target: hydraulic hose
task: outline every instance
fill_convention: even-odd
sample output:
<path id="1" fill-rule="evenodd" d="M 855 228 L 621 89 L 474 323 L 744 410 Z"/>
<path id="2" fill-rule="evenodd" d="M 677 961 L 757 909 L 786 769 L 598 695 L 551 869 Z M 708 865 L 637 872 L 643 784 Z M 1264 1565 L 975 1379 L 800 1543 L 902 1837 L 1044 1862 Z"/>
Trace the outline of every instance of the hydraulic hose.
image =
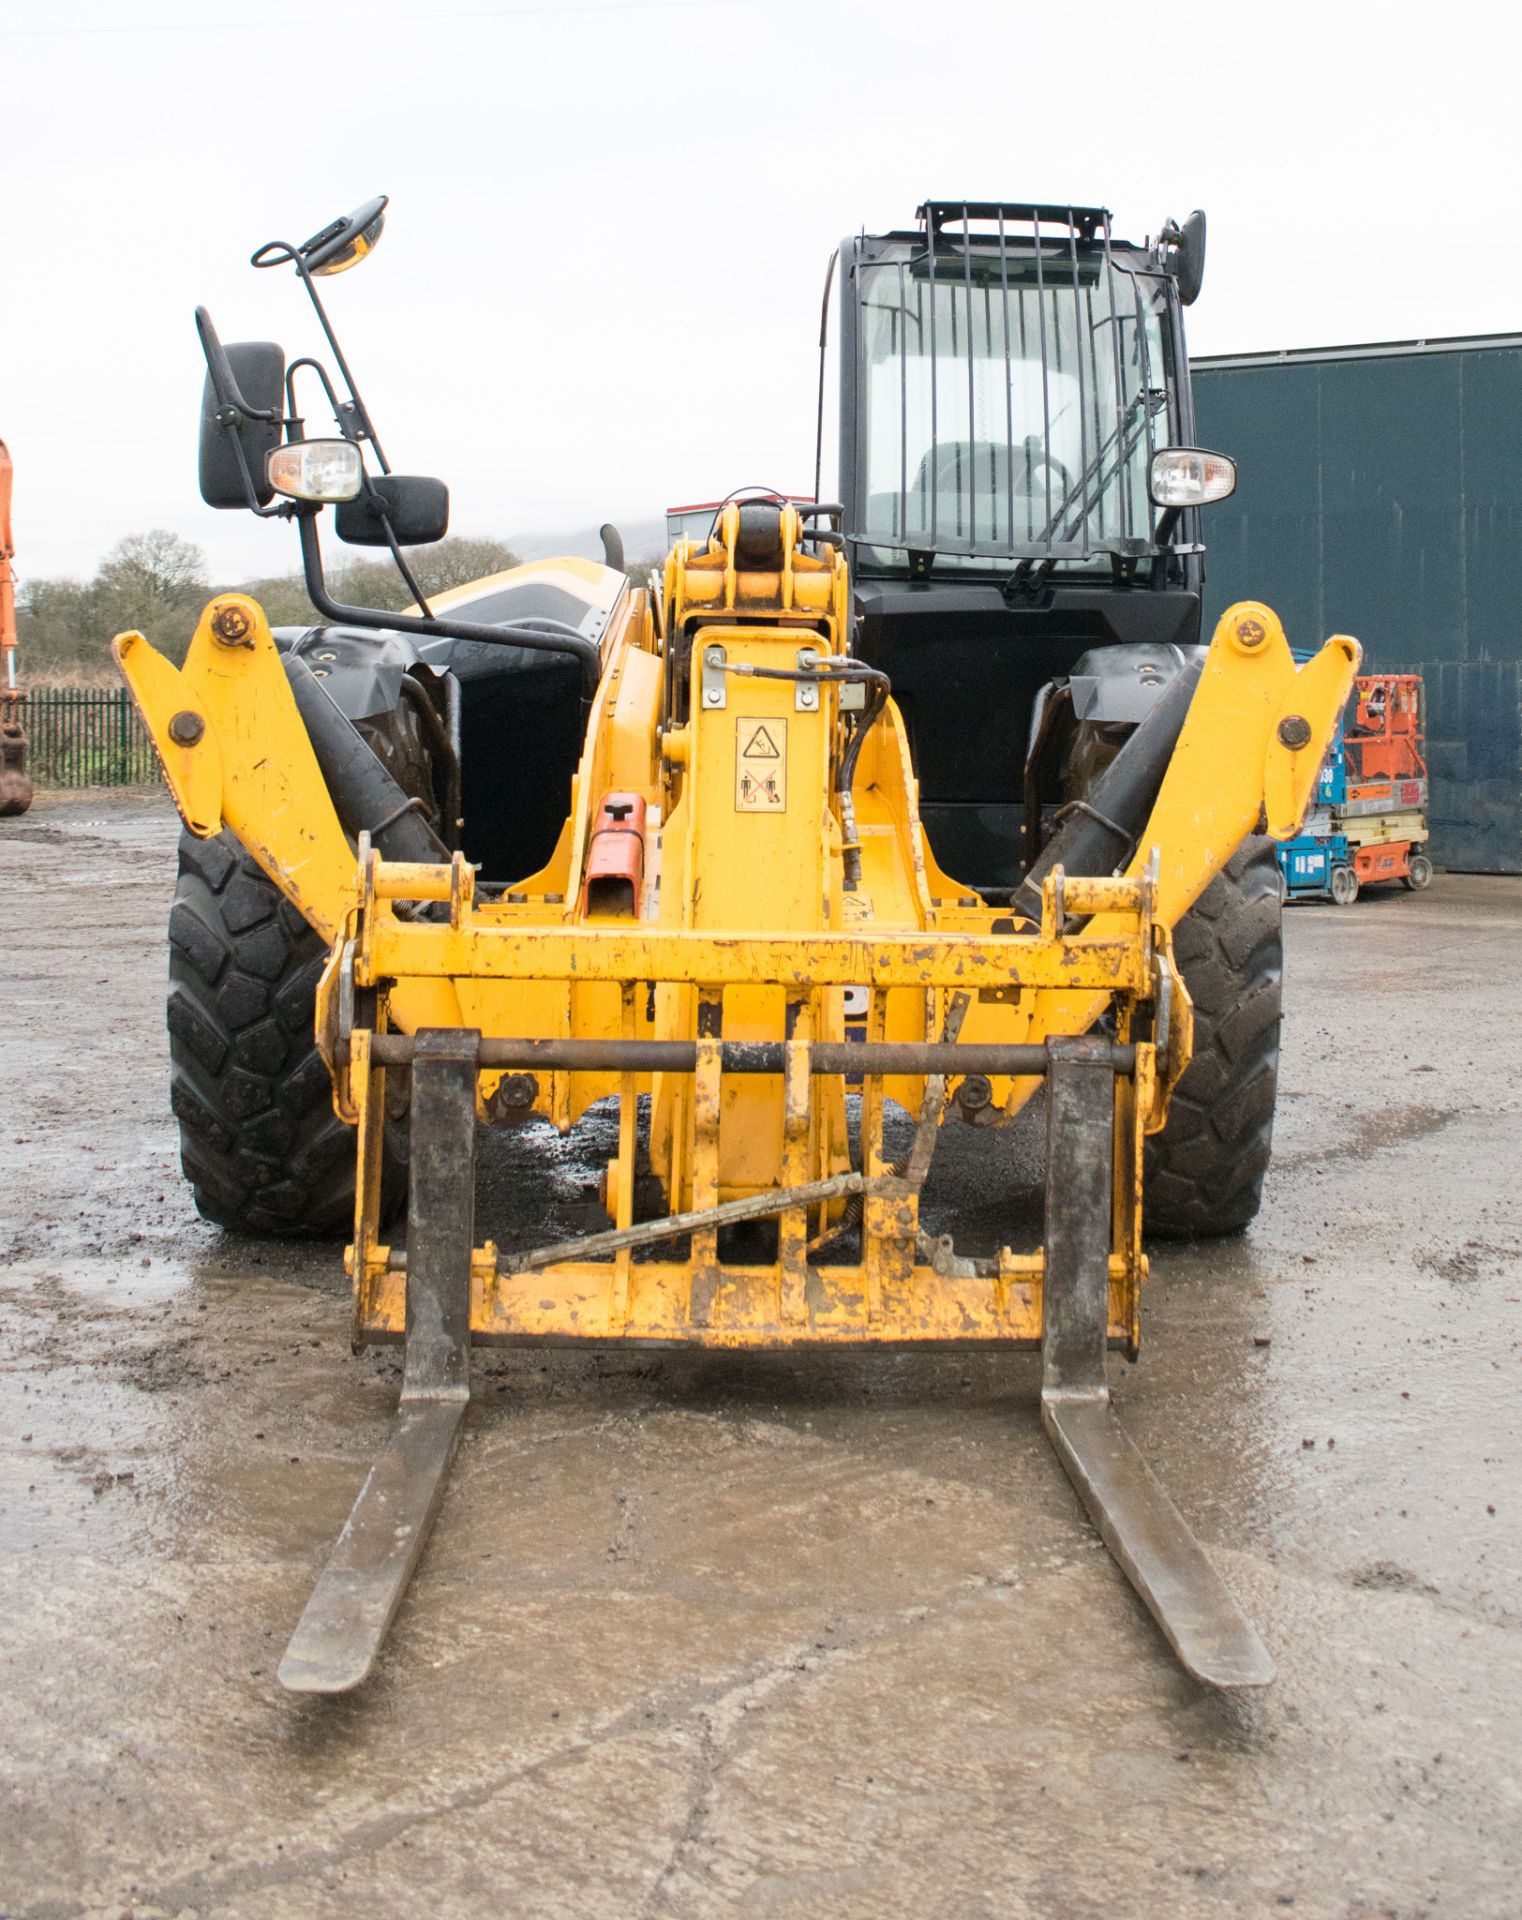
<path id="1" fill-rule="evenodd" d="M 400 692 L 414 714 L 431 750 L 435 766 L 444 772 L 444 791 L 442 802 L 446 840 L 451 848 L 457 845 L 461 807 L 462 779 L 457 745 L 420 682 L 409 674 L 403 674 Z"/>
<path id="2" fill-rule="evenodd" d="M 1090 795 L 1066 808 L 1060 827 L 1012 895 L 1012 911 L 1034 925 L 1041 919 L 1041 881 L 1057 864 L 1074 876 L 1099 877 L 1117 872 L 1134 853 L 1174 752 L 1204 664 L 1203 657 L 1187 661 L 1096 783 Z"/>
<path id="3" fill-rule="evenodd" d="M 857 719 L 842 757 L 836 780 L 843 835 L 843 885 L 846 892 L 859 891 L 861 879 L 861 852 L 854 807 L 854 784 L 856 769 L 867 733 L 885 709 L 890 693 L 890 683 L 887 676 L 879 671 L 872 670 L 870 702 Z"/>
<path id="4" fill-rule="evenodd" d="M 843 752 L 835 783 L 840 813 L 843 841 L 843 885 L 846 892 L 858 891 L 861 878 L 861 851 L 855 818 L 853 789 L 856 769 L 866 735 L 886 707 L 892 684 L 886 672 L 850 657 L 823 656 L 817 666 L 788 669 L 747 663 L 727 663 L 724 671 L 738 676 L 815 684 L 850 682 L 866 684 L 872 689 L 868 703 L 856 721 Z"/>
<path id="5" fill-rule="evenodd" d="M 433 864 L 448 863 L 450 853 L 421 810 L 421 803 L 409 798 L 300 657 L 289 653 L 283 659 L 295 700 L 341 824 L 353 839 L 365 830 L 386 860 Z"/>

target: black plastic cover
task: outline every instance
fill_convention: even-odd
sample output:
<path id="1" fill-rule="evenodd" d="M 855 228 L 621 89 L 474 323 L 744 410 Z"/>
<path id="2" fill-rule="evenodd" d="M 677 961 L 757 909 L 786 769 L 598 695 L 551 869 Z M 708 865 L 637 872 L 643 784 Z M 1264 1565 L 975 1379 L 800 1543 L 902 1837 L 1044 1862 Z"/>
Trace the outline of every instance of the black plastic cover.
<path id="1" fill-rule="evenodd" d="M 1136 725 L 1143 720 L 1177 674 L 1192 660 L 1203 656 L 1204 648 L 1173 643 L 1139 642 L 1117 644 L 1086 652 L 1075 664 L 1070 679 L 1075 720 L 1103 725 Z"/>
<path id="2" fill-rule="evenodd" d="M 1197 208 L 1184 220 L 1178 254 L 1178 284 L 1180 301 L 1185 306 L 1191 306 L 1198 297 L 1202 286 L 1206 248 L 1206 214 Z"/>
<path id="3" fill-rule="evenodd" d="M 280 441 L 285 365 L 283 348 L 275 342 L 243 342 L 225 346 L 225 358 L 242 398 L 250 407 L 275 414 L 274 421 L 243 420 L 237 427 L 223 426 L 216 417 L 222 406 L 209 371 L 202 391 L 199 445 L 199 486 L 203 500 L 214 509 L 247 508 L 251 502 L 234 442 L 241 443 L 257 505 L 267 506 L 275 496 L 266 479 L 266 456 Z"/>
<path id="4" fill-rule="evenodd" d="M 432 544 L 446 537 L 449 521 L 449 493 L 444 481 L 426 476 L 391 475 L 372 476 L 365 493 L 336 507 L 335 530 L 338 539 L 350 545 L 379 546 L 388 545 L 383 516 L 389 519 L 397 543 L 403 546 Z"/>

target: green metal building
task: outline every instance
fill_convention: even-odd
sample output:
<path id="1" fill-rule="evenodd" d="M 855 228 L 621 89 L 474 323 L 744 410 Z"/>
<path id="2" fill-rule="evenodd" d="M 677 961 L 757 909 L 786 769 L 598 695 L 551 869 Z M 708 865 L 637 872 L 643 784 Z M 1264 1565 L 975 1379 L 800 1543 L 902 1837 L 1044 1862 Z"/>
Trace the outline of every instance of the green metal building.
<path id="1" fill-rule="evenodd" d="M 1436 864 L 1454 870 L 1522 873 L 1522 335 L 1503 335 L 1197 359 L 1193 367 L 1198 442 L 1235 457 L 1240 478 L 1234 497 L 1208 511 L 1207 623 L 1236 598 L 1264 599 L 1280 613 L 1293 645 L 1313 645 L 1337 631 L 1363 642 L 1367 670 L 1420 671 L 1426 678 L 1431 845 Z"/>

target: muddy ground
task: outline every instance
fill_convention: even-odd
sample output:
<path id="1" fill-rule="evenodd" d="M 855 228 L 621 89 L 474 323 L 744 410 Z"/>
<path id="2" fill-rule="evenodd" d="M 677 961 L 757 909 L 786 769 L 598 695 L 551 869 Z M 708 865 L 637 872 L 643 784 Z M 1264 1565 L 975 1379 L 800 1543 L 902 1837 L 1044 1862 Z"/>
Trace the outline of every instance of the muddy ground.
<path id="1" fill-rule="evenodd" d="M 1117 1370 L 1122 1415 L 1262 1630 L 1280 1671 L 1268 1693 L 1227 1700 L 1185 1678 L 1087 1524 L 1038 1427 L 1031 1358 L 507 1355 L 479 1360 L 468 1432 L 431 1546 L 379 1673 L 362 1696 L 327 1702 L 284 1695 L 274 1665 L 379 1439 L 397 1387 L 394 1355 L 350 1356 L 338 1250 L 235 1240 L 199 1222 L 179 1178 L 167 1105 L 162 978 L 175 823 L 159 796 L 43 796 L 25 820 L 0 822 L 0 1670 L 0 1914 L 12 1920 L 97 1916 L 601 1916 L 998 1920 L 1096 1915 L 1513 1916 L 1522 1911 L 1522 1505 L 1518 1438 L 1522 1311 L 1522 880 L 1440 877 L 1430 892 L 1292 910 L 1279 1149 L 1259 1224 L 1233 1244 L 1156 1250 L 1141 1364 Z M 543 1225 L 592 1224 L 593 1153 L 493 1140 L 490 1180 L 532 1194 Z M 962 1130 L 933 1175 L 941 1215 L 993 1232 L 1006 1176 L 993 1143 Z"/>

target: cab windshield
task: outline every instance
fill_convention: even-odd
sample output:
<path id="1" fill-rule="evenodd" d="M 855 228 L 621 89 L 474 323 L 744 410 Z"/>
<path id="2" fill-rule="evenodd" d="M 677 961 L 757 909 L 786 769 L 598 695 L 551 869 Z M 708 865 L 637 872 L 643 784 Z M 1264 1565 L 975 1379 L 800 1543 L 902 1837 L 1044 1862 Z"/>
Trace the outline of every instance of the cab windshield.
<path id="1" fill-rule="evenodd" d="M 953 244 L 941 233 L 932 250 L 922 238 L 889 241 L 859 266 L 863 507 L 859 559 L 894 570 L 906 564 L 908 548 L 934 549 L 937 566 L 987 567 L 996 560 L 1047 559 L 1108 569 L 1111 555 L 1141 557 L 1155 551 L 1148 477 L 1152 452 L 1178 439 L 1165 353 L 1166 295 L 1163 279 L 1100 243 Z"/>

